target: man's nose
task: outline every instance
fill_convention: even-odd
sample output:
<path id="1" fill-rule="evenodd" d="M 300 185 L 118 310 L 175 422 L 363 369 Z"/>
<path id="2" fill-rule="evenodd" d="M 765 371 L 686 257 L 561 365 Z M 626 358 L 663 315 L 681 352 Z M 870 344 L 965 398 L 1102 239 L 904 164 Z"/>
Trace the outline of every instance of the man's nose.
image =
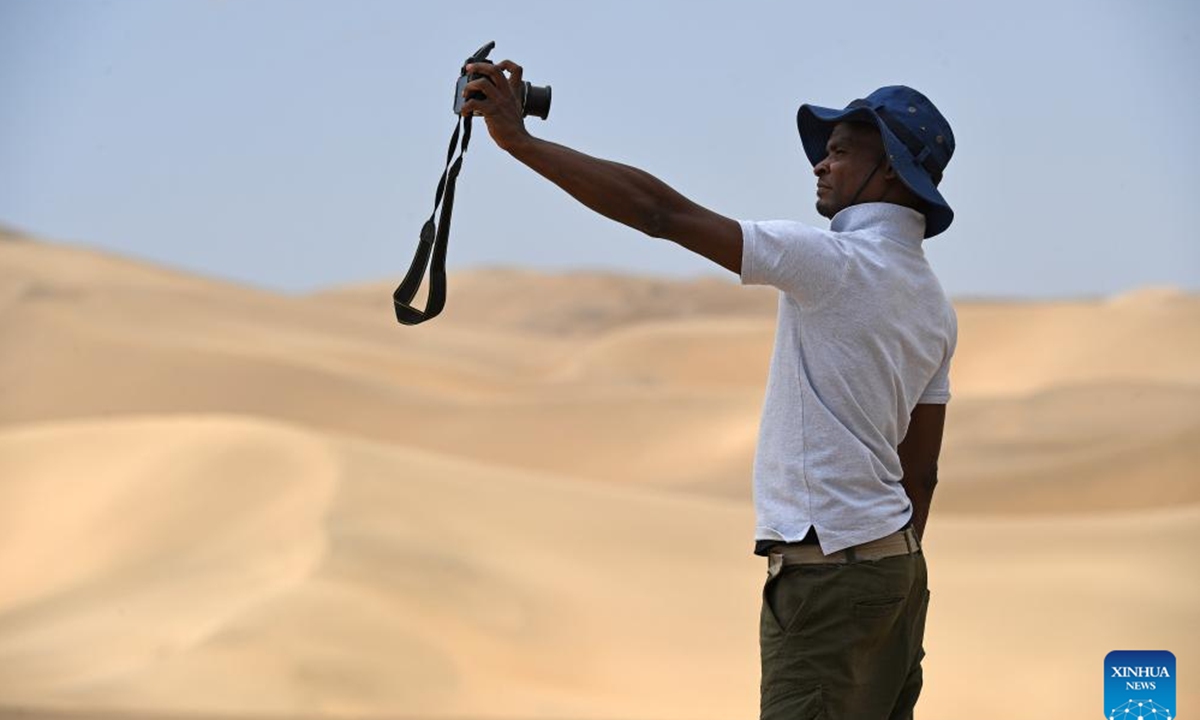
<path id="1" fill-rule="evenodd" d="M 828 157 L 827 157 L 813 167 L 813 172 L 815 176 L 820 177 L 828 172 L 828 168 L 827 163 Z"/>

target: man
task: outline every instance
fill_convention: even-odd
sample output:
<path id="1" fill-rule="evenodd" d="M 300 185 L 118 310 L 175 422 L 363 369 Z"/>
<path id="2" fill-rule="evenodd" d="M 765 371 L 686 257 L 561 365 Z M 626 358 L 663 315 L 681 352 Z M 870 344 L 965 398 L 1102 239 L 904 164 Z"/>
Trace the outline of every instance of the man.
<path id="1" fill-rule="evenodd" d="M 928 599 L 926 568 L 920 545 L 934 487 L 949 389 L 948 371 L 957 336 L 955 314 L 923 254 L 922 241 L 945 230 L 954 215 L 937 188 L 955 146 L 949 125 L 928 99 L 906 86 L 885 87 L 841 110 L 802 105 L 796 121 L 817 180 L 817 210 L 832 221 L 829 232 L 794 222 L 738 222 L 697 205 L 642 170 L 595 158 L 531 136 L 525 129 L 517 94 L 523 70 L 512 61 L 468 66 L 466 71 L 483 74 L 464 89 L 486 97 L 466 101 L 462 112 L 484 115 L 491 137 L 502 148 L 595 211 L 656 238 L 667 238 L 740 275 L 743 284 L 770 284 L 780 289 L 778 321 L 755 462 L 756 553 L 769 557 L 760 621 L 762 718 L 874 720 L 910 718 L 921 687 L 922 640 Z"/>

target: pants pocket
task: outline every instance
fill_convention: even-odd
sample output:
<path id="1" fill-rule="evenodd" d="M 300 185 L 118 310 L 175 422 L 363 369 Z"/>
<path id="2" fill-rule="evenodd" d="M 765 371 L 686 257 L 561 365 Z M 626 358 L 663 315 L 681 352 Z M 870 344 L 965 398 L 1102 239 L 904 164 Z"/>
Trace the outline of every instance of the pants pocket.
<path id="1" fill-rule="evenodd" d="M 779 618 L 772 600 L 775 594 L 775 588 L 778 586 L 781 575 L 777 574 L 773 575 L 769 575 L 764 584 L 762 590 L 762 624 L 764 630 L 772 630 L 783 631 L 783 623 Z"/>
<path id="2" fill-rule="evenodd" d="M 854 615 L 859 618 L 871 618 L 894 617 L 898 615 L 903 605 L 905 598 L 901 596 L 884 597 L 861 600 L 855 603 L 854 610 Z"/>
<path id="3" fill-rule="evenodd" d="M 837 571 L 839 566 L 831 565 L 799 565 L 786 567 L 777 575 L 768 578 L 763 588 L 763 623 L 770 631 L 791 634 L 802 620 L 814 582 L 821 582 Z"/>
<path id="4" fill-rule="evenodd" d="M 792 625 L 803 604 L 803 598 L 795 585 L 793 572 L 785 571 L 767 580 L 763 589 L 763 604 L 765 619 L 774 629 L 785 633 Z"/>

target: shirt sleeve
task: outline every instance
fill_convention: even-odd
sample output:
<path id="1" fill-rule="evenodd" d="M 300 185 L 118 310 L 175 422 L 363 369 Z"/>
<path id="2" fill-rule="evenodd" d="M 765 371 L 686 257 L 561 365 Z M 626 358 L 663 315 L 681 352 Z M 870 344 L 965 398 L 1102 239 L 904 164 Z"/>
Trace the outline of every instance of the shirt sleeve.
<path id="1" fill-rule="evenodd" d="M 956 349 L 957 337 L 957 318 L 951 313 L 951 332 L 944 360 L 918 400 L 918 404 L 948 404 L 951 398 L 949 373 L 952 359 Z"/>
<path id="2" fill-rule="evenodd" d="M 949 377 L 950 356 L 948 355 L 918 400 L 918 404 L 948 404 L 951 397 Z"/>
<path id="3" fill-rule="evenodd" d="M 841 284 L 846 274 L 850 260 L 847 249 L 840 240 L 828 232 L 795 221 L 741 221 L 743 240 L 742 266 L 740 279 L 743 285 L 771 285 L 790 294 L 801 302 L 815 304 L 832 294 Z"/>

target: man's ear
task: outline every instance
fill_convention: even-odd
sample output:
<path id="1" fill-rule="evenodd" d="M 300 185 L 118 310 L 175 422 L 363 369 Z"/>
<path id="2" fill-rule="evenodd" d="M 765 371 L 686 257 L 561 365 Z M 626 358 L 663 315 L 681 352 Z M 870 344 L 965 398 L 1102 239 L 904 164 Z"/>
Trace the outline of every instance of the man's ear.
<path id="1" fill-rule="evenodd" d="M 899 179 L 896 171 L 890 160 L 885 161 L 883 169 L 883 176 L 885 179 L 890 181 Z"/>

